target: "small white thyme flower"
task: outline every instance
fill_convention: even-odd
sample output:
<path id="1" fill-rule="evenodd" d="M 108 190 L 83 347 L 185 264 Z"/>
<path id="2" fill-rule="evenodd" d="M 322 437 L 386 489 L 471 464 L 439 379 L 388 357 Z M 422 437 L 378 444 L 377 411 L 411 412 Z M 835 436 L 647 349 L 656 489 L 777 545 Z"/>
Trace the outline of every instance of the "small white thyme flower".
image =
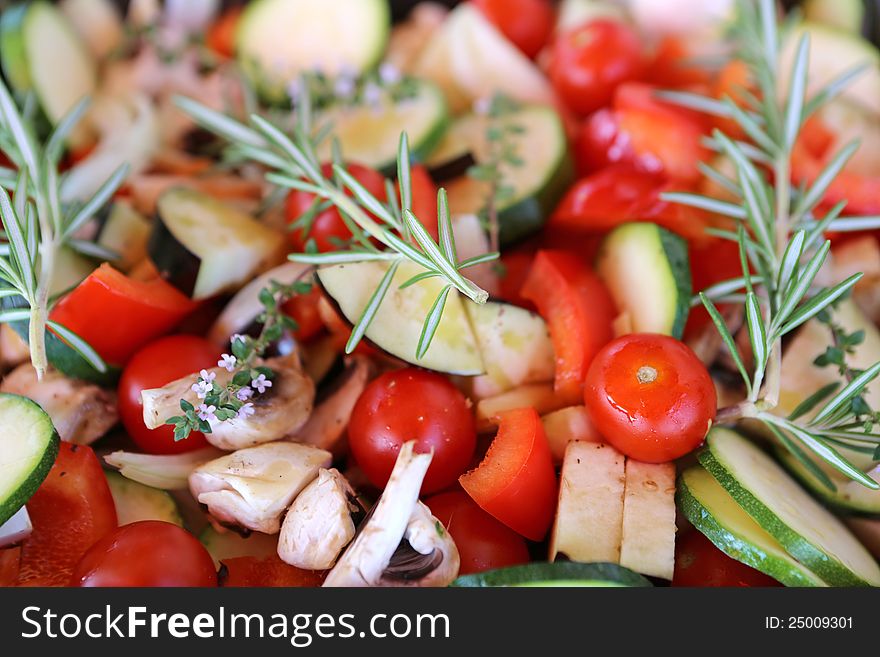
<path id="1" fill-rule="evenodd" d="M 242 341 L 243 343 L 245 340 L 245 336 L 239 333 L 235 333 L 231 336 L 230 341 L 233 343 L 238 340 Z"/>
<path id="2" fill-rule="evenodd" d="M 191 388 L 196 394 L 199 399 L 204 399 L 211 390 L 212 384 L 206 382 L 200 379 L 197 383 L 192 385 Z"/>
<path id="3" fill-rule="evenodd" d="M 260 374 L 257 378 L 252 380 L 251 385 L 256 390 L 260 393 L 264 393 L 266 389 L 272 387 L 272 382 L 268 380 L 265 374 Z"/>
<path id="4" fill-rule="evenodd" d="M 249 399 L 253 396 L 254 392 L 252 388 L 248 387 L 243 387 L 236 393 L 236 397 L 241 401 L 245 401 Z"/>
<path id="5" fill-rule="evenodd" d="M 374 109 L 381 109 L 382 92 L 382 88 L 378 85 L 372 82 L 368 82 L 364 87 L 363 94 L 363 99 L 366 104 Z"/>
<path id="6" fill-rule="evenodd" d="M 237 362 L 237 358 L 233 355 L 231 355 L 224 353 L 221 358 L 218 362 L 218 366 L 225 368 L 229 372 L 233 372 L 235 368 Z"/>
<path id="7" fill-rule="evenodd" d="M 213 405 L 207 405 L 203 403 L 198 406 L 198 416 L 200 420 L 210 421 L 216 419 L 215 415 L 216 407 Z"/>
<path id="8" fill-rule="evenodd" d="M 394 84 L 401 80 L 401 72 L 395 65 L 389 62 L 383 62 L 378 69 L 379 80 L 386 86 Z"/>
<path id="9" fill-rule="evenodd" d="M 248 402 L 241 406 L 237 413 L 237 419 L 245 419 L 255 413 L 255 409 L 253 403 Z"/>
<path id="10" fill-rule="evenodd" d="M 336 79 L 333 86 L 334 94 L 341 99 L 348 99 L 353 96 L 356 90 L 356 78 L 352 75 L 342 72 Z"/>
<path id="11" fill-rule="evenodd" d="M 216 378 L 216 373 L 212 372 L 209 372 L 203 368 L 200 372 L 201 381 L 202 380 L 210 385 Z"/>

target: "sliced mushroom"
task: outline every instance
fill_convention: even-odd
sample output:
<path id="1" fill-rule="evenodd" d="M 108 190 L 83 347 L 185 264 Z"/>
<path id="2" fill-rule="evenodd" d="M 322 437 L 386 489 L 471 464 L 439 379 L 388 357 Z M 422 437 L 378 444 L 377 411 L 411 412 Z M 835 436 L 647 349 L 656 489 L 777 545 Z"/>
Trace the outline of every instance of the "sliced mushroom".
<path id="1" fill-rule="evenodd" d="M 276 372 L 271 386 L 265 393 L 253 396 L 254 413 L 248 417 L 212 423 L 212 432 L 206 435 L 208 442 L 221 449 L 233 450 L 278 440 L 297 432 L 308 419 L 313 407 L 315 388 L 313 382 L 303 371 L 296 355 L 290 355 L 268 359 L 262 363 Z M 153 429 L 162 425 L 168 417 L 180 414 L 179 400 L 184 399 L 197 406 L 200 402 L 191 388 L 197 379 L 194 373 L 161 387 L 142 391 L 144 421 L 147 427 Z M 218 366 L 210 371 L 216 374 L 215 384 L 222 386 L 229 382 L 233 375 Z"/>
<path id="2" fill-rule="evenodd" d="M 331 460 L 331 453 L 308 446 L 285 442 L 274 442 L 240 450 L 204 464 L 195 469 L 189 477 L 190 490 L 197 500 L 208 507 L 209 513 L 221 522 L 268 534 L 279 533 L 281 517 L 298 493 L 316 477 L 320 468 L 329 467 Z"/>
<path id="3" fill-rule="evenodd" d="M 278 555 L 285 562 L 297 567 L 310 570 L 325 570 L 331 568 L 342 551 L 355 536 L 355 525 L 351 514 L 360 508 L 350 502 L 356 494 L 344 476 L 335 469 L 321 469 L 317 477 L 296 497 L 283 522 L 278 543 Z"/>
<path id="4" fill-rule="evenodd" d="M 54 370 L 50 370 L 38 381 L 36 371 L 29 362 L 19 366 L 7 375 L 0 384 L 0 392 L 17 394 L 30 398 L 41 406 L 49 415 L 62 440 L 78 444 L 89 445 L 103 435 L 118 422 L 116 394 L 91 383 L 69 378 Z"/>
<path id="5" fill-rule="evenodd" d="M 402 447 L 384 492 L 352 543 L 326 578 L 323 586 L 334 587 L 398 586 L 442 586 L 450 583 L 459 572 L 459 556 L 456 546 L 440 524 L 418 500 L 421 484 L 432 458 L 431 454 L 413 454 L 414 441 L 410 441 Z M 416 554 L 404 552 L 410 547 Z"/>
<path id="6" fill-rule="evenodd" d="M 343 435 L 349 422 L 354 406 L 370 378 L 372 367 L 368 359 L 358 356 L 354 356 L 346 360 L 345 368 L 324 399 L 319 403 L 303 427 L 290 439 L 294 441 L 315 446 L 322 449 L 332 450 Z"/>

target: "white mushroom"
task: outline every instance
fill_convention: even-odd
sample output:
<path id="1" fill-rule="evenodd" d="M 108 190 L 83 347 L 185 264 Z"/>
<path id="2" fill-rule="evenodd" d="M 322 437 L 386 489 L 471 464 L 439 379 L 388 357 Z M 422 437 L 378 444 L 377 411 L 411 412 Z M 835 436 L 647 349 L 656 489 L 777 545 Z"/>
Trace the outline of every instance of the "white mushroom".
<path id="1" fill-rule="evenodd" d="M 315 392 L 314 382 L 303 372 L 297 355 L 291 354 L 266 360 L 263 364 L 276 372 L 271 387 L 263 394 L 255 395 L 252 400 L 255 412 L 250 416 L 212 423 L 212 432 L 206 435 L 208 442 L 221 449 L 232 450 L 274 441 L 297 432 L 307 420 L 312 410 Z M 192 374 L 172 382 L 161 388 L 149 389 L 142 392 L 144 420 L 147 427 L 153 429 L 163 425 L 167 418 L 180 414 L 179 400 L 185 399 L 196 406 L 200 403 L 191 387 L 195 383 L 197 375 Z M 228 383 L 232 375 L 223 368 L 217 367 L 209 370 L 216 375 L 215 384 L 222 386 Z"/>
<path id="2" fill-rule="evenodd" d="M 348 545 L 355 535 L 355 526 L 351 513 L 359 508 L 350 502 L 355 493 L 344 476 L 335 469 L 321 469 L 316 477 L 295 499 L 286 516 L 282 525 L 277 548 L 279 557 L 288 564 L 308 570 L 325 570 L 331 568 L 344 548 Z"/>
<path id="3" fill-rule="evenodd" d="M 285 442 L 274 442 L 240 450 L 204 464 L 195 469 L 189 477 L 190 490 L 197 500 L 208 507 L 209 513 L 221 522 L 240 526 L 244 528 L 269 534 L 279 533 L 281 517 L 298 493 L 316 477 L 320 468 L 330 466 L 331 453 L 308 446 Z"/>
<path id="4" fill-rule="evenodd" d="M 413 454 L 414 441 L 410 441 L 402 446 L 385 490 L 358 534 L 325 580 L 324 586 L 333 587 L 396 586 L 446 586 L 458 574 L 459 556 L 456 546 L 442 526 L 418 500 L 421 484 L 432 458 L 432 454 Z"/>
<path id="5" fill-rule="evenodd" d="M 69 378 L 54 370 L 50 370 L 38 381 L 36 371 L 30 363 L 21 365 L 8 374 L 0 384 L 0 392 L 17 394 L 30 398 L 42 407 L 49 415 L 62 440 L 78 444 L 88 445 L 102 436 L 118 422 L 118 414 L 115 392 L 106 390 L 94 384 Z"/>
<path id="6" fill-rule="evenodd" d="M 345 370 L 333 384 L 333 388 L 317 406 L 303 427 L 289 439 L 324 449 L 332 450 L 343 435 L 349 422 L 355 404 L 369 381 L 372 370 L 371 362 L 364 357 L 354 356 L 346 360 Z"/>

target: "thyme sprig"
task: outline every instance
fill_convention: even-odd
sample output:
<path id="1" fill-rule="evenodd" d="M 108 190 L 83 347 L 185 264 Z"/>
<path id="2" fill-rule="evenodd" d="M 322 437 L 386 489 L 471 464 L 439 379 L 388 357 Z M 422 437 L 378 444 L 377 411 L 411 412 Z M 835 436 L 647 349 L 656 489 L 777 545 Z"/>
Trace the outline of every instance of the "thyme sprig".
<path id="1" fill-rule="evenodd" d="M 296 109 L 296 123 L 290 137 L 260 115 L 251 115 L 249 126 L 191 100 L 181 97 L 176 98 L 177 105 L 203 127 L 227 139 L 238 154 L 268 167 L 267 180 L 281 187 L 300 190 L 315 195 L 315 211 L 326 202 L 337 209 L 354 237 L 349 246 L 336 251 L 323 253 L 294 253 L 289 256 L 293 261 L 320 266 L 372 261 L 385 263 L 389 266 L 354 326 L 345 351 L 351 353 L 365 334 L 389 290 L 398 268 L 405 262 L 415 263 L 425 270 L 399 285 L 404 288 L 430 278 L 440 278 L 444 283 L 424 321 L 415 356 L 420 359 L 427 351 L 437 330 L 449 293 L 456 290 L 475 303 L 485 303 L 489 294 L 463 275 L 463 269 L 499 258 L 495 252 L 460 261 L 457 255 L 445 190 L 439 190 L 437 219 L 439 239 L 436 243 L 412 210 L 411 168 L 407 134 L 401 133 L 397 162 L 400 207 L 380 201 L 347 171 L 338 148 L 334 149 L 332 176 L 324 176 L 314 144 L 327 134 L 313 134 L 311 101 L 305 86 Z"/>
<path id="2" fill-rule="evenodd" d="M 782 337 L 822 313 L 850 291 L 862 274 L 856 274 L 827 289 L 814 284 L 831 248 L 825 232 L 868 229 L 880 225 L 880 218 L 842 218 L 843 201 L 822 215 L 818 206 L 829 186 L 859 145 L 851 142 L 838 151 L 811 184 L 797 189 L 791 182 L 791 157 L 803 123 L 826 103 L 837 96 L 859 71 L 849 71 L 829 83 L 813 96 L 806 96 L 810 41 L 807 34 L 798 41 L 789 85 L 784 94 L 777 73 L 782 41 L 774 0 L 739 1 L 738 19 L 733 31 L 739 56 L 747 63 L 759 93 L 744 93 L 738 104 L 728 97 L 719 100 L 688 93 L 665 93 L 665 99 L 732 120 L 748 135 L 745 141 L 736 140 L 715 129 L 708 145 L 734 162 L 736 175 L 732 178 L 705 164 L 703 173 L 740 199 L 737 204 L 690 193 L 670 193 L 664 198 L 729 217 L 736 222 L 736 231 L 711 229 L 711 233 L 739 244 L 743 276 L 717 285 L 699 295 L 743 377 L 747 395 L 745 402 L 719 410 L 718 420 L 725 423 L 748 417 L 760 419 L 788 450 L 829 487 L 834 487 L 829 477 L 815 464 L 816 457 L 850 478 L 876 490 L 880 486 L 841 454 L 835 446 L 874 451 L 880 442 L 873 422 L 865 423 L 858 402 L 868 384 L 880 374 L 880 363 L 849 377 L 844 386 L 827 386 L 809 397 L 786 418 L 772 412 L 779 401 Z M 714 302 L 734 302 L 744 299 L 746 323 L 754 363 L 749 369 Z"/>
<path id="3" fill-rule="evenodd" d="M 48 366 L 45 334 L 48 327 L 98 371 L 105 372 L 108 368 L 97 352 L 71 330 L 49 319 L 51 284 L 58 252 L 65 245 L 88 256 L 112 259 L 114 255 L 91 242 L 77 239 L 77 233 L 113 195 L 127 175 L 128 165 L 121 165 L 85 204 L 62 205 L 60 198 L 61 175 L 58 168 L 68 138 L 85 113 L 89 103 L 85 99 L 75 105 L 59 123 L 46 141 L 39 142 L 25 112 L 20 111 L 5 85 L 0 81 L 0 150 L 12 161 L 14 168 L 0 168 L 0 215 L 3 231 L 0 237 L 6 242 L 0 246 L 0 300 L 5 302 L 0 313 L 0 322 L 28 321 L 28 338 L 32 364 L 41 378 Z"/>
<path id="4" fill-rule="evenodd" d="M 311 291 L 313 284 L 309 279 L 313 272 L 310 268 L 296 280 L 288 284 L 271 281 L 258 295 L 264 311 L 256 318 L 261 325 L 260 333 L 255 337 L 237 334 L 231 338 L 231 354 L 224 353 L 217 365 L 233 375 L 229 380 L 221 384 L 216 381 L 216 373 L 202 370 L 191 388 L 202 402 L 197 407 L 185 399 L 180 400 L 181 415 L 169 417 L 164 423 L 174 427 L 174 441 L 186 439 L 193 430 L 211 434 L 213 423 L 245 418 L 254 413 L 252 398 L 270 389 L 276 372 L 259 362 L 271 345 L 282 337 L 285 330 L 295 331 L 298 327 L 294 319 L 283 312 L 282 307 L 285 301 L 298 294 L 306 294 Z"/>

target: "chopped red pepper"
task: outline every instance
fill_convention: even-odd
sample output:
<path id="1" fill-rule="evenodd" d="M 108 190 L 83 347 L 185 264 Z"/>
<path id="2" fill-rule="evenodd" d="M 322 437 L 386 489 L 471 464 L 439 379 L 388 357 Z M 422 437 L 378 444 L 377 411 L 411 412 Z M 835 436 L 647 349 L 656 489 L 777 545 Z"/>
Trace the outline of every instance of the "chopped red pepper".
<path id="1" fill-rule="evenodd" d="M 230 587 L 317 587 L 321 586 L 326 573 L 322 571 L 311 571 L 298 568 L 285 563 L 276 554 L 264 558 L 252 557 L 236 557 L 222 560 L 221 579 L 221 586 Z"/>

